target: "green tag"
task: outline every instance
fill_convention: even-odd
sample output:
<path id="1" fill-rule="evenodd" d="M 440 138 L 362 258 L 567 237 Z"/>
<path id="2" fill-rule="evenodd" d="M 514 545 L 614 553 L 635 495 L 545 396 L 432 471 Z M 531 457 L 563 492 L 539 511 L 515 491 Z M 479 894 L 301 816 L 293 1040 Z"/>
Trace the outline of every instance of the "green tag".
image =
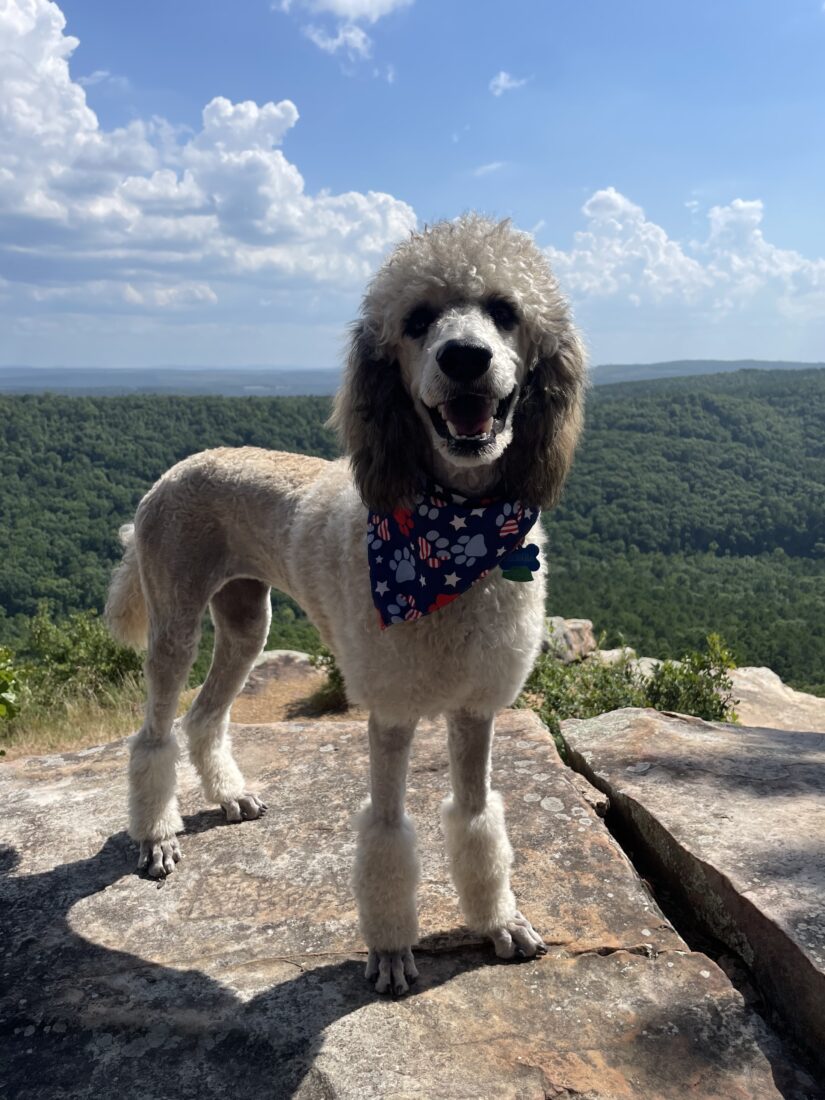
<path id="1" fill-rule="evenodd" d="M 502 576 L 507 580 L 519 582 L 533 582 L 533 575 L 530 569 L 526 567 L 517 567 L 512 569 L 502 570 Z"/>

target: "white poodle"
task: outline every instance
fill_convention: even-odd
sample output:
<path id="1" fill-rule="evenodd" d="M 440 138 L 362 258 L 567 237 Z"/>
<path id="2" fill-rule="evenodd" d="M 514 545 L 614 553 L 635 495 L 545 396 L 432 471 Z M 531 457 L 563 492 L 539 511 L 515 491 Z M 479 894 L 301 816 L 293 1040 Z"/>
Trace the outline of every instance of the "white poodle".
<path id="1" fill-rule="evenodd" d="M 490 787 L 490 758 L 495 712 L 513 702 L 540 648 L 544 624 L 543 571 L 533 583 L 517 583 L 482 559 L 476 580 L 459 596 L 439 597 L 428 613 L 417 612 L 412 581 L 424 556 L 449 587 L 474 560 L 460 513 L 463 497 L 481 513 L 492 507 L 510 515 L 530 515 L 555 503 L 567 474 L 581 425 L 586 369 L 582 344 L 545 257 L 527 235 L 472 214 L 416 233 L 394 250 L 367 289 L 332 418 L 349 459 L 334 461 L 251 448 L 211 450 L 185 459 L 163 476 L 139 504 L 134 525 L 123 529 L 124 557 L 112 581 L 106 616 L 116 638 L 148 650 L 146 718 L 130 749 L 130 832 L 140 844 L 139 867 L 155 878 L 172 872 L 179 856 L 175 766 L 180 753 L 172 727 L 178 700 L 197 647 L 201 618 L 208 605 L 215 625 L 215 651 L 208 677 L 182 724 L 208 800 L 221 804 L 229 822 L 258 817 L 266 807 L 247 787 L 232 754 L 227 731 L 230 707 L 268 635 L 270 586 L 287 593 L 304 608 L 341 666 L 350 700 L 369 709 L 370 797 L 360 815 L 353 883 L 369 957 L 367 972 L 379 992 L 403 993 L 416 972 L 411 949 L 417 939 L 416 891 L 419 874 L 413 823 L 405 814 L 405 781 L 412 738 L 419 718 L 446 714 L 452 791 L 441 816 L 452 874 L 468 926 L 490 937 L 500 957 L 542 953 L 542 939 L 518 910 L 508 879 L 512 858 L 500 796 Z M 388 520 L 434 513 L 427 492 L 456 500 L 455 545 L 429 531 L 420 554 L 389 548 L 398 584 L 386 630 L 379 622 L 372 576 Z M 374 562 L 368 565 L 367 523 Z M 542 542 L 538 523 L 529 537 Z"/>

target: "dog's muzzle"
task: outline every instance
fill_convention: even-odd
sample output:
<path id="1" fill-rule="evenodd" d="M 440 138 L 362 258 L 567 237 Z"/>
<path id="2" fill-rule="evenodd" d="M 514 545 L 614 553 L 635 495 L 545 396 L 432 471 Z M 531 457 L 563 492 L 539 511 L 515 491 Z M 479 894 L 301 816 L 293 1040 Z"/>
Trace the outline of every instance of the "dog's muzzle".
<path id="1" fill-rule="evenodd" d="M 438 435 L 447 440 L 453 448 L 467 452 L 475 452 L 492 442 L 503 429 L 516 391 L 515 386 L 510 394 L 500 399 L 485 394 L 473 393 L 460 394 L 434 407 L 428 407 L 429 416 Z"/>

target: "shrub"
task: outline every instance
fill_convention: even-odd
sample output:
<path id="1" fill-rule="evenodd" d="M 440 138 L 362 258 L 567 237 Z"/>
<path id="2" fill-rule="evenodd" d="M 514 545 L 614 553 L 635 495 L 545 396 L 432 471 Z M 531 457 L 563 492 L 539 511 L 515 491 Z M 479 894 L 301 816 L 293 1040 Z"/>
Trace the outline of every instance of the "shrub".
<path id="1" fill-rule="evenodd" d="M 659 710 L 673 710 L 710 720 L 736 720 L 729 672 L 734 666 L 731 654 L 717 634 L 710 634 L 707 639 L 705 652 L 689 652 L 679 662 L 665 661 L 658 665 L 650 676 L 643 675 L 629 654 L 612 664 L 593 659 L 579 663 L 564 665 L 547 653 L 540 656 L 527 681 L 518 705 L 534 708 L 552 733 L 560 750 L 565 755 L 559 722 L 569 718 L 589 718 L 621 707 L 652 707 Z"/>
<path id="2" fill-rule="evenodd" d="M 657 665 L 645 686 L 648 705 L 663 711 L 676 711 L 696 716 L 709 721 L 730 721 L 736 718 L 732 693 L 733 685 L 728 672 L 735 666 L 731 653 L 717 633 L 707 636 L 705 652 L 688 652 L 679 662 L 665 661 Z"/>
<path id="3" fill-rule="evenodd" d="M 568 718 L 588 718 L 620 707 L 645 706 L 644 680 L 629 657 L 625 656 L 615 663 L 608 663 L 593 659 L 578 663 L 563 664 L 550 654 L 541 654 L 527 681 L 518 705 L 533 707 L 548 727 L 564 756 L 559 722 Z"/>
<path id="4" fill-rule="evenodd" d="M 28 636 L 21 653 L 21 660 L 27 686 L 35 703 L 50 703 L 56 695 L 83 693 L 97 696 L 140 674 L 142 669 L 142 657 L 133 650 L 120 646 L 110 635 L 103 621 L 95 611 L 75 612 L 60 623 L 53 621 L 47 603 L 41 603 L 29 626 Z"/>
<path id="5" fill-rule="evenodd" d="M 20 671 L 14 667 L 12 652 L 4 647 L 0 647 L 0 721 L 12 719 L 17 713 L 19 708 L 19 702 L 22 685 Z"/>
<path id="6" fill-rule="evenodd" d="M 347 709 L 348 703 L 344 678 L 332 652 L 322 645 L 317 653 L 310 655 L 310 661 L 315 668 L 326 674 L 326 682 L 311 698 L 312 707 L 320 711 L 343 711 Z"/>

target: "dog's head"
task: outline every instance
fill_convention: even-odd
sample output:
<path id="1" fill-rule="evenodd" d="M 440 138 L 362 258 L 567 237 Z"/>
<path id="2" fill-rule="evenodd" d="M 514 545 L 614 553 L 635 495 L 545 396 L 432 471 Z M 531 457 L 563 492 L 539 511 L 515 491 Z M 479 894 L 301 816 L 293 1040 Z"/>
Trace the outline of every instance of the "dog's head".
<path id="1" fill-rule="evenodd" d="M 494 470 L 493 480 L 505 494 L 545 508 L 556 501 L 571 461 L 581 424 L 586 371 L 583 347 L 546 259 L 528 235 L 473 214 L 456 221 L 439 223 L 398 246 L 375 276 L 366 293 L 359 322 L 353 328 L 346 375 L 331 418 L 351 459 L 358 488 L 369 507 L 386 512 L 414 496 L 423 476 L 437 469 L 457 472 L 482 466 Z"/>

